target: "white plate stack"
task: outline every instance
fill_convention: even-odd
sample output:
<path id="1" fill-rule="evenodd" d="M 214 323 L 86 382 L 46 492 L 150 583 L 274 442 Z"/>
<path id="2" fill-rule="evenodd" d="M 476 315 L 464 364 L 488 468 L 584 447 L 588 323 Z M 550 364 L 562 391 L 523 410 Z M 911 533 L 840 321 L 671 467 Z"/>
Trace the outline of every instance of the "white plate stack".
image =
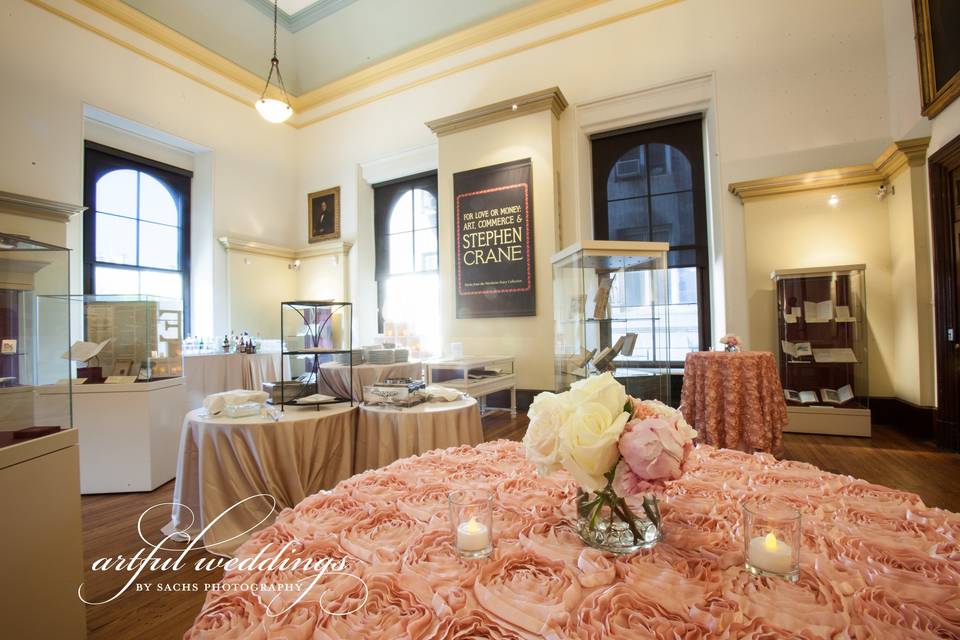
<path id="1" fill-rule="evenodd" d="M 349 366 L 351 362 L 351 354 L 353 365 L 358 365 L 363 363 L 364 357 L 364 353 L 362 349 L 355 349 L 350 353 L 338 353 L 333 355 L 333 361 L 341 365 Z"/>
<path id="2" fill-rule="evenodd" d="M 368 362 L 371 364 L 381 365 L 392 364 L 395 362 L 395 353 L 393 349 L 379 349 L 377 350 L 371 350 L 367 353 L 368 357 Z"/>
<path id="3" fill-rule="evenodd" d="M 409 361 L 409 349 L 398 349 L 400 348 L 394 350 L 394 363 L 405 363 Z"/>

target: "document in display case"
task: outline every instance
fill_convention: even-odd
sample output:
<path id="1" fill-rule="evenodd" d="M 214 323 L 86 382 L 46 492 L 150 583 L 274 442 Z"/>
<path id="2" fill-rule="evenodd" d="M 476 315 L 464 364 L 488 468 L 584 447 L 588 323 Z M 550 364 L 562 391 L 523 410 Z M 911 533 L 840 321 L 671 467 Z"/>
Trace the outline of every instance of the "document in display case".
<path id="1" fill-rule="evenodd" d="M 553 256 L 555 359 L 555 386 L 558 391 L 566 390 L 577 380 L 610 370 L 632 396 L 670 402 L 669 325 L 667 298 L 667 243 L 619 241 L 584 241 L 571 246 Z"/>
<path id="2" fill-rule="evenodd" d="M 844 265 L 812 268 L 776 270 L 771 275 L 776 287 L 779 357 L 779 369 L 789 416 L 788 431 L 845 435 L 870 436 L 870 426 L 865 275 L 865 265 Z"/>

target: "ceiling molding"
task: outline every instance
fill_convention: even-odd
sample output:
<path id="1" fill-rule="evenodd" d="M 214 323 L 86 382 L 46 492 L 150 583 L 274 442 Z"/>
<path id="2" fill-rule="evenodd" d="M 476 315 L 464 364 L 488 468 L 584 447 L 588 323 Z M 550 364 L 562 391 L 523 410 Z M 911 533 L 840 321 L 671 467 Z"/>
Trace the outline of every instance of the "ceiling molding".
<path id="1" fill-rule="evenodd" d="M 72 217 L 86 210 L 84 206 L 54 201 L 8 192 L 0 191 L 0 213 L 5 213 L 64 223 L 68 222 Z"/>
<path id="2" fill-rule="evenodd" d="M 328 241 L 299 249 L 293 249 L 282 246 L 269 244 L 237 237 L 222 236 L 217 239 L 225 250 L 258 255 L 281 258 L 290 260 L 316 257 L 327 255 L 346 255 L 352 247 L 352 243 L 340 240 Z"/>
<path id="3" fill-rule="evenodd" d="M 552 88 L 520 96 L 424 123 L 437 135 L 441 136 L 482 126 L 549 109 L 557 119 L 569 104 L 558 87 Z"/>
<path id="4" fill-rule="evenodd" d="M 873 163 L 876 170 L 884 176 L 887 180 L 891 179 L 909 166 L 923 166 L 926 162 L 926 153 L 930 137 L 919 138 L 897 141 L 888 146 Z"/>
<path id="5" fill-rule="evenodd" d="M 454 33 L 301 94 L 289 94 L 290 102 L 296 113 L 286 124 L 299 129 L 430 82 L 547 44 L 679 3 L 685 0 L 660 0 L 484 56 L 371 95 L 317 116 L 297 119 L 297 115 L 372 86 L 395 75 L 435 62 L 445 57 L 510 34 L 605 3 L 610 0 L 543 0 Z M 119 0 L 72 0 L 109 18 L 132 31 L 152 40 L 189 60 L 258 95 L 263 88 L 264 78 L 223 57 Z M 127 49 L 252 108 L 252 101 L 199 76 L 183 66 L 163 59 L 126 40 L 105 31 L 83 18 L 53 6 L 45 0 L 26 0 L 34 5 L 105 38 Z M 279 88 L 271 84 L 267 93 L 272 97 L 281 97 Z"/>
<path id="6" fill-rule="evenodd" d="M 892 143 L 871 163 L 826 170 L 809 172 L 731 183 L 728 190 L 744 202 L 756 198 L 783 195 L 813 190 L 873 184 L 881 184 L 891 179 L 908 166 L 924 166 L 926 157 L 926 149 L 930 138 L 916 138 Z"/>
<path id="7" fill-rule="evenodd" d="M 296 12 L 292 15 L 285 12 L 282 8 L 278 8 L 278 23 L 291 33 L 297 32 L 328 16 L 333 14 L 350 5 L 357 0 L 318 0 L 309 6 Z M 268 0 L 246 0 L 249 4 L 272 20 L 274 8 L 273 3 Z"/>

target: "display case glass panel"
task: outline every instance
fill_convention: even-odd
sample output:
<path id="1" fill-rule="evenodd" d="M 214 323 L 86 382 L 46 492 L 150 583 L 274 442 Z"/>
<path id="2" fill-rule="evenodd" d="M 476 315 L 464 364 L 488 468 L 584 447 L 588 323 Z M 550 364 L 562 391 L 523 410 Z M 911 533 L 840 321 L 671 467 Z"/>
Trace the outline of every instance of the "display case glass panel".
<path id="1" fill-rule="evenodd" d="M 44 296 L 39 300 L 41 310 L 68 301 L 72 318 L 79 319 L 81 324 L 71 348 L 73 384 L 95 384 L 152 381 L 183 376 L 183 313 L 181 300 L 142 295 L 75 295 L 71 296 Z"/>
<path id="2" fill-rule="evenodd" d="M 279 392 L 270 397 L 272 403 L 277 395 L 281 406 L 315 406 L 345 402 L 353 403 L 353 361 L 362 359 L 359 350 L 353 350 L 352 333 L 352 304 L 348 302 L 320 301 L 290 301 L 281 303 L 281 331 L 282 339 L 281 382 Z M 336 397 L 320 394 L 317 377 L 318 365 L 340 359 L 350 368 L 350 397 Z"/>
<path id="3" fill-rule="evenodd" d="M 779 270 L 771 274 L 776 286 L 779 359 L 780 377 L 789 408 L 812 407 L 857 410 L 867 410 L 869 397 L 865 273 L 864 265 L 841 266 L 806 269 Z"/>
<path id="4" fill-rule="evenodd" d="M 670 402 L 670 337 L 667 298 L 667 243 L 611 241 L 590 241 L 573 245 L 553 257 L 555 357 L 556 387 L 561 392 L 578 380 L 609 369 L 634 397 Z"/>
<path id="5" fill-rule="evenodd" d="M 41 433 L 46 428 L 60 429 L 72 427 L 69 361 L 62 357 L 70 348 L 70 307 L 64 297 L 69 289 L 69 253 L 67 249 L 7 234 L 0 234 L 0 361 L 0 446 L 5 446 Z M 59 302 L 40 309 L 40 301 L 49 296 L 59 296 Z"/>

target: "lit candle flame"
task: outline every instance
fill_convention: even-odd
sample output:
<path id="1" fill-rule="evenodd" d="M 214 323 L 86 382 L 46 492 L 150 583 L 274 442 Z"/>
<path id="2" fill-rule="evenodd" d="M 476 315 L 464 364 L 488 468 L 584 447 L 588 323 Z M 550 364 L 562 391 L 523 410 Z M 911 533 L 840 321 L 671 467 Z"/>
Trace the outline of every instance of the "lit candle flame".
<path id="1" fill-rule="evenodd" d="M 471 517 L 471 519 L 466 523 L 465 528 L 466 531 L 472 533 L 477 532 L 481 529 L 481 525 L 477 521 L 475 517 Z"/>
<path id="2" fill-rule="evenodd" d="M 765 536 L 764 541 L 764 546 L 766 550 L 771 551 L 775 551 L 778 545 L 777 540 L 773 532 L 770 532 Z"/>

